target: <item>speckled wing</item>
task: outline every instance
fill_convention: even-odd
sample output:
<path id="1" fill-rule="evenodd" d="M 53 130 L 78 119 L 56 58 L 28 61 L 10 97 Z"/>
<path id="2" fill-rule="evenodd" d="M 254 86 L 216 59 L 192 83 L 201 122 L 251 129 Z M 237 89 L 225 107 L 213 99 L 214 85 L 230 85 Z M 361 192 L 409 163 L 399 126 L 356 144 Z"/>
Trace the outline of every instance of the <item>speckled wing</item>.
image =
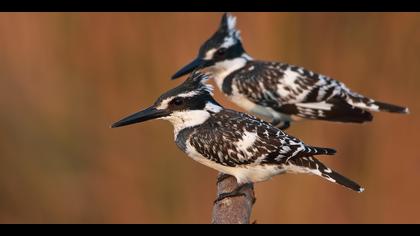
<path id="1" fill-rule="evenodd" d="M 226 166 L 250 165 L 265 164 L 283 164 L 290 160 L 294 160 L 298 158 L 321 154 L 334 154 L 335 150 L 327 148 L 322 148 L 306 146 L 303 142 L 289 135 L 265 122 L 250 115 L 230 110 L 223 110 L 212 117 L 195 132 L 191 134 L 190 143 L 201 155 L 210 160 Z"/>
<path id="2" fill-rule="evenodd" d="M 363 97 L 350 91 L 340 82 L 325 76 L 314 73 L 303 68 L 282 63 L 255 61 L 249 61 L 245 67 L 229 75 L 225 80 L 223 86 L 223 91 L 228 94 L 237 93 L 244 95 L 251 101 L 261 106 L 270 107 L 275 110 L 282 113 L 310 119 L 318 119 L 347 122 L 362 122 L 372 120 L 371 113 L 353 105 L 351 101 L 362 103 L 360 102 Z"/>

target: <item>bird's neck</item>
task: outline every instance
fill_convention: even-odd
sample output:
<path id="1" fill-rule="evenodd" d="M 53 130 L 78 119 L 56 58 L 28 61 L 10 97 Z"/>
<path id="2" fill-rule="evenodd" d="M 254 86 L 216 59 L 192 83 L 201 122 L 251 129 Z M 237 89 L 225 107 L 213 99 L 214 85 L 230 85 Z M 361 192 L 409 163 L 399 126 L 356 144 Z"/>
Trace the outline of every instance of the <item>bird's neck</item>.
<path id="1" fill-rule="evenodd" d="M 177 111 L 173 112 L 170 116 L 162 118 L 171 122 L 174 127 L 174 133 L 175 139 L 180 131 L 189 128 L 195 127 L 201 125 L 207 121 L 211 116 L 223 110 L 223 107 L 215 103 L 211 102 L 207 102 L 204 108 L 205 109 L 195 110 Z"/>
<path id="2" fill-rule="evenodd" d="M 213 65 L 209 70 L 214 76 L 215 81 L 220 90 L 221 89 L 223 84 L 224 79 L 233 72 L 242 68 L 246 66 L 247 62 L 253 60 L 248 54 L 244 53 L 243 52 L 242 56 L 232 59 L 230 59 L 218 62 Z"/>

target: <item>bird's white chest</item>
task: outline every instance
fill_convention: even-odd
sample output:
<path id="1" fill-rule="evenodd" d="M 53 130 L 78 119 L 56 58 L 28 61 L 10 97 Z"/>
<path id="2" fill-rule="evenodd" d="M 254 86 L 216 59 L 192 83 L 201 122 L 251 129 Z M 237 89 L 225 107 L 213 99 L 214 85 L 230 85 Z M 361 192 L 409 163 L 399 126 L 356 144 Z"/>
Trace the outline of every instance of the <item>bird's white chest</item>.
<path id="1" fill-rule="evenodd" d="M 246 65 L 247 61 L 245 58 L 241 57 L 230 60 L 227 60 L 220 62 L 217 63 L 209 69 L 212 73 L 214 76 L 215 81 L 219 89 L 222 91 L 223 82 L 225 78 L 233 72 L 239 69 L 244 67 Z"/>
<path id="2" fill-rule="evenodd" d="M 241 64 L 242 63 L 233 64 L 237 66 L 231 67 L 226 67 L 230 65 L 224 62 L 222 63 L 225 63 L 221 65 L 217 65 L 212 68 L 212 72 L 214 77 L 215 82 L 220 91 L 223 91 L 222 86 L 223 88 L 223 83 L 226 77 L 232 73 L 234 71 L 240 68 L 246 64 L 241 65 Z M 238 90 L 235 85 L 231 85 L 233 86 L 232 90 L 232 94 L 227 96 L 232 102 L 241 107 L 247 111 L 250 111 L 254 109 L 257 105 L 251 101 L 245 96 L 239 93 Z M 240 64 L 240 66 L 236 65 Z"/>

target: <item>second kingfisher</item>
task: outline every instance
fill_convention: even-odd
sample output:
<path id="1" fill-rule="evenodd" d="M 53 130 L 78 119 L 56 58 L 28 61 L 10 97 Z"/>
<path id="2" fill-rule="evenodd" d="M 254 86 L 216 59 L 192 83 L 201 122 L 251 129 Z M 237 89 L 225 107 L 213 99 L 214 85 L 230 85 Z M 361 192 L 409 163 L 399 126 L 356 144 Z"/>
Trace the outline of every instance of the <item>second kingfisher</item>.
<path id="1" fill-rule="evenodd" d="M 229 14 L 225 13 L 218 29 L 201 47 L 197 58 L 192 62 L 173 75 L 173 79 L 177 78 L 190 72 L 199 67 L 206 67 L 211 74 L 220 90 L 235 103 L 247 111 L 261 116 L 270 120 L 273 125 L 283 129 L 289 126 L 290 122 L 301 118 L 332 121 L 361 123 L 373 120 L 370 111 L 384 111 L 396 113 L 409 113 L 407 108 L 377 101 L 352 91 L 342 83 L 329 77 L 310 71 L 300 67 L 282 63 L 253 60 L 245 51 L 242 45 L 239 31 L 235 28 L 236 18 Z"/>

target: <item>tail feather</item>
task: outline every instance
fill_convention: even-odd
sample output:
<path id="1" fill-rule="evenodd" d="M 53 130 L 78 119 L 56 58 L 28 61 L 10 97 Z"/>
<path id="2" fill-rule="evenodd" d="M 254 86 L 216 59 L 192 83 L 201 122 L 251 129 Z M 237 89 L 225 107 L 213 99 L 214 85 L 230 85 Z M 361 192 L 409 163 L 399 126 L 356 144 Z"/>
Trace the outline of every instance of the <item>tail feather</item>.
<path id="1" fill-rule="evenodd" d="M 317 175 L 327 180 L 341 185 L 357 192 L 362 192 L 365 190 L 360 185 L 349 179 L 334 171 L 327 167 L 322 163 L 318 160 L 313 157 L 303 157 L 298 159 L 290 160 L 286 169 L 288 172 L 297 173 L 309 173 Z"/>
<path id="2" fill-rule="evenodd" d="M 361 109 L 364 109 L 377 112 L 382 111 L 394 113 L 398 113 L 405 114 L 409 113 L 409 109 L 405 107 L 400 106 L 382 102 L 371 99 L 358 94 L 354 94 L 356 95 L 349 95 L 347 99 L 348 103 L 352 105 Z"/>
<path id="3" fill-rule="evenodd" d="M 341 185 L 351 189 L 358 192 L 363 192 L 364 190 L 365 189 L 358 184 L 351 180 L 332 170 L 328 168 L 324 170 L 324 172 L 321 171 L 321 177 L 322 177 L 330 181 Z"/>
<path id="4" fill-rule="evenodd" d="M 376 101 L 372 104 L 374 104 L 379 107 L 379 108 L 380 111 L 384 111 L 394 113 L 398 113 L 407 114 L 409 113 L 409 109 L 408 108 L 395 105 L 381 102 L 377 101 Z"/>
<path id="5" fill-rule="evenodd" d="M 306 146 L 310 154 L 315 155 L 334 155 L 336 152 L 336 150 L 331 148 L 317 147 L 310 146 Z"/>

